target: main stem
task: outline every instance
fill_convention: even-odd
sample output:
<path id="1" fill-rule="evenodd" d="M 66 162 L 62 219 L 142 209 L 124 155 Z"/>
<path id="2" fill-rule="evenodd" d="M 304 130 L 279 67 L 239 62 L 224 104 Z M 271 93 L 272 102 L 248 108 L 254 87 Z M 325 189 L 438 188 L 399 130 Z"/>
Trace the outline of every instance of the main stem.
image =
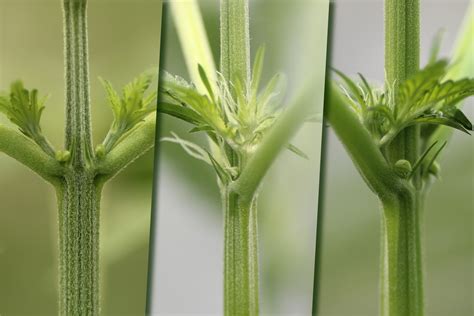
<path id="1" fill-rule="evenodd" d="M 382 235 L 381 308 L 383 316 L 418 316 L 423 315 L 423 282 L 421 252 L 420 219 L 422 208 L 421 180 L 419 172 L 413 176 L 413 189 L 404 190 L 392 193 L 394 198 L 382 199 L 383 209 Z M 419 69 L 419 0 L 385 0 L 385 66 L 388 85 L 394 89 Z M 405 159 L 414 164 L 420 152 L 420 131 L 418 126 L 408 128 L 397 136 L 388 149 L 388 158 L 392 164 L 401 159 Z M 399 100 L 395 99 L 395 107 Z"/>
<path id="2" fill-rule="evenodd" d="M 259 295 L 258 278 L 258 249 L 257 214 L 256 197 L 249 203 L 242 201 L 238 194 L 226 188 L 223 192 L 223 198 L 225 225 L 225 231 L 224 284 L 224 314 L 229 316 L 240 315 L 258 315 L 259 306 L 258 299 Z"/>
<path id="3" fill-rule="evenodd" d="M 62 184 L 57 190 L 59 209 L 59 240 L 60 264 L 60 315 L 99 315 L 99 231 L 101 186 L 95 183 L 93 174 L 83 170 L 71 170 L 65 177 Z"/>
<path id="4" fill-rule="evenodd" d="M 66 132 L 65 147 L 71 154 L 71 159 L 65 165 L 65 173 L 56 186 L 59 209 L 59 253 L 60 259 L 59 302 L 59 315 L 99 315 L 99 239 L 100 195 L 102 184 L 96 180 L 95 161 L 92 147 L 90 113 L 87 20 L 87 0 L 63 0 L 65 61 L 66 99 Z"/>
<path id="5" fill-rule="evenodd" d="M 224 261 L 224 314 L 230 316 L 240 315 L 245 316 L 258 315 L 259 306 L 258 299 L 259 295 L 258 278 L 258 244 L 257 221 L 257 198 L 255 192 L 247 192 L 244 197 L 240 192 L 234 191 L 230 186 L 222 188 L 222 196 L 225 220 Z M 221 55 L 220 70 L 225 80 L 229 82 L 240 80 L 245 84 L 250 82 L 250 51 L 249 28 L 249 5 L 248 0 L 221 0 L 221 26 L 220 30 L 221 38 Z M 235 153 L 231 157 L 231 164 L 242 170 L 244 166 Z"/>

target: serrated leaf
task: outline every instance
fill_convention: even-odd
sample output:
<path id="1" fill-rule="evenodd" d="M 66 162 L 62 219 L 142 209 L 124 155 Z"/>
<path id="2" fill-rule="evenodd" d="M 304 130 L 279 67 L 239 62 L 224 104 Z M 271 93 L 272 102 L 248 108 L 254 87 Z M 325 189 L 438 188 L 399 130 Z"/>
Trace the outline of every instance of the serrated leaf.
<path id="1" fill-rule="evenodd" d="M 183 80 L 178 77 L 174 77 L 166 73 L 163 73 L 160 79 L 160 100 L 164 102 L 164 100 L 175 103 L 180 106 L 190 108 L 200 116 L 201 122 L 213 127 L 218 132 L 225 133 L 226 125 L 223 119 L 221 111 L 217 104 L 216 104 L 206 96 L 201 94 L 192 86 L 188 84 Z"/>
<path id="2" fill-rule="evenodd" d="M 38 92 L 36 89 L 30 90 L 25 89 L 21 81 L 16 81 L 11 84 L 9 96 L 0 96 L 0 112 L 7 116 L 10 121 L 18 127 L 21 132 L 35 142 L 49 155 L 54 156 L 55 152 L 54 150 L 42 133 L 40 122 L 43 111 L 45 107 L 44 104 L 46 102 L 47 96 L 39 100 L 38 96 Z"/>
<path id="3" fill-rule="evenodd" d="M 453 118 L 462 125 L 466 130 L 473 131 L 473 126 L 471 122 L 470 121 L 461 110 L 457 109 L 456 109 L 454 113 Z"/>
<path id="4" fill-rule="evenodd" d="M 423 69 L 419 71 L 402 83 L 397 91 L 399 103 L 396 107 L 406 108 L 410 108 L 414 106 L 417 106 L 420 99 L 424 97 L 426 93 L 431 91 L 445 75 L 448 64 L 447 60 L 441 60 L 435 63 L 430 64 Z"/>
<path id="5" fill-rule="evenodd" d="M 111 106 L 114 116 L 114 120 L 108 134 L 103 143 L 106 153 L 110 151 L 113 147 L 131 132 L 140 123 L 149 115 L 155 111 L 157 107 L 156 102 L 157 92 L 155 91 L 147 95 L 145 95 L 150 86 L 154 76 L 148 71 L 141 74 L 123 87 L 121 97 L 116 91 L 110 82 L 101 78 L 100 79 L 106 91 L 108 100 Z"/>
<path id="6" fill-rule="evenodd" d="M 108 100 L 112 108 L 113 112 L 116 116 L 120 115 L 121 101 L 121 100 L 118 94 L 111 83 L 109 81 L 99 77 L 99 80 L 103 86 L 107 93 Z"/>
<path id="7" fill-rule="evenodd" d="M 416 108 L 424 110 L 424 109 L 433 107 L 439 103 L 443 102 L 446 105 L 450 106 L 454 106 L 461 101 L 466 98 L 470 96 L 474 95 L 474 80 L 470 79 L 462 79 L 464 80 L 455 81 L 449 80 L 442 83 L 438 83 L 433 86 L 430 90 L 426 92 L 424 96 L 418 100 L 416 104 L 415 103 Z"/>
<path id="8" fill-rule="evenodd" d="M 452 118 L 446 117 L 442 117 L 434 115 L 427 115 L 418 118 L 414 120 L 412 124 L 417 123 L 432 124 L 439 125 L 443 125 L 454 128 L 470 135 L 469 130 L 466 129 L 463 124 Z"/>
<path id="9" fill-rule="evenodd" d="M 307 160 L 309 160 L 309 158 L 304 152 L 294 145 L 290 144 L 287 147 L 287 149 L 299 156 Z"/>

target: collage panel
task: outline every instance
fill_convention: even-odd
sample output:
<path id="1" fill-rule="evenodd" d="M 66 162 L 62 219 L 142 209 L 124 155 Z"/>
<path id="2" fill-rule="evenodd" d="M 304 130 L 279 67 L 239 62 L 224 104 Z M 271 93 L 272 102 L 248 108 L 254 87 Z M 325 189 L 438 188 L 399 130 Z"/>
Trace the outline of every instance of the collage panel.
<path id="1" fill-rule="evenodd" d="M 312 302 L 320 155 L 329 1 L 256 1 L 170 1 L 165 3 L 164 16 L 159 103 L 158 107 L 160 132 L 157 191 L 157 215 L 155 228 L 153 272 L 151 276 L 150 313 L 160 315 L 182 314 L 225 315 L 289 314 L 306 315 L 311 314 Z"/>
<path id="2" fill-rule="evenodd" d="M 143 315 L 145 311 L 147 286 L 148 254 L 154 159 L 153 151 L 157 80 L 160 47 L 161 1 L 149 0 L 118 1 L 0 0 L 0 302 L 0 315 L 99 315 L 117 315 Z M 87 58 L 85 41 L 87 34 L 88 30 L 89 86 L 87 82 Z M 138 152 L 127 151 L 131 142 L 143 147 Z M 141 156 L 118 174 L 118 169 Z M 63 26 L 67 39 L 63 47 Z"/>
<path id="3" fill-rule="evenodd" d="M 325 104 L 327 124 L 325 131 L 323 175 L 320 186 L 324 188 L 323 203 L 319 210 L 323 219 L 319 223 L 318 256 L 317 315 L 472 315 L 473 268 L 473 250 L 472 200 L 474 167 L 472 130 L 474 81 L 474 10 L 472 1 L 376 1 L 356 0 L 352 1 L 337 1 L 332 7 L 330 66 L 332 70 L 328 73 L 332 87 Z M 413 138 L 418 140 L 418 145 L 409 145 Z"/>

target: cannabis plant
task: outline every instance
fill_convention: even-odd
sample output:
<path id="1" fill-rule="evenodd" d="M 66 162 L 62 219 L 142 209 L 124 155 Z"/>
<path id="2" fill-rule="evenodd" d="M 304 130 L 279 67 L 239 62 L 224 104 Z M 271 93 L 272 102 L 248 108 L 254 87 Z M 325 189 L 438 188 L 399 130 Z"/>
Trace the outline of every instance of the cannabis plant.
<path id="1" fill-rule="evenodd" d="M 189 133 L 203 133 L 208 140 L 208 146 L 202 147 L 175 134 L 162 140 L 179 144 L 190 155 L 206 163 L 214 169 L 221 195 L 224 220 L 224 315 L 257 315 L 259 310 L 258 233 L 257 221 L 259 188 L 266 173 L 280 152 L 286 148 L 304 157 L 304 152 L 289 144 L 293 134 L 311 117 L 311 100 L 306 100 L 306 89 L 286 107 L 282 102 L 285 91 L 285 77 L 281 74 L 276 74 L 264 85 L 261 79 L 264 66 L 265 47 L 259 47 L 252 64 L 250 58 L 249 21 L 249 0 L 221 0 L 220 5 L 220 69 L 216 70 L 196 1 L 171 2 L 171 8 L 192 82 L 188 82 L 181 78 L 165 72 L 161 72 L 160 81 L 158 111 L 187 122 L 190 126 Z"/>
<path id="2" fill-rule="evenodd" d="M 147 94 L 153 78 L 153 73 L 144 73 L 124 87 L 121 94 L 115 91 L 109 81 L 102 80 L 114 115 L 114 119 L 109 132 L 103 142 L 94 148 L 92 138 L 90 107 L 87 20 L 87 0 L 63 0 L 65 69 L 65 108 L 66 116 L 65 141 L 63 150 L 54 148 L 43 133 L 40 124 L 43 111 L 47 103 L 47 98 L 41 96 L 36 89 L 27 89 L 21 81 L 12 82 L 9 92 L 0 95 L 0 110 L 13 124 L 14 128 L 0 125 L 0 151 L 22 163 L 55 187 L 58 203 L 59 245 L 59 314 L 64 315 L 99 315 L 99 225 L 101 192 L 104 184 L 154 145 L 156 102 L 157 92 Z"/>
<path id="3" fill-rule="evenodd" d="M 336 70 L 340 82 L 330 84 L 327 108 L 327 119 L 348 152 L 364 180 L 381 202 L 382 221 L 381 292 L 381 314 L 388 316 L 408 315 L 419 316 L 424 314 L 423 291 L 423 274 L 421 232 L 423 207 L 430 185 L 439 175 L 440 170 L 438 156 L 446 146 L 448 135 L 446 127 L 469 134 L 472 129 L 472 124 L 459 107 L 462 101 L 474 94 L 474 78 L 463 78 L 465 69 L 457 67 L 469 56 L 462 56 L 467 42 L 472 41 L 472 19 L 467 32 L 461 43 L 461 50 L 453 61 L 438 58 L 439 40 L 434 45 L 428 64 L 420 69 L 419 62 L 419 0 L 385 0 L 385 65 L 386 81 L 382 88 L 370 84 L 363 75 L 354 80 Z"/>

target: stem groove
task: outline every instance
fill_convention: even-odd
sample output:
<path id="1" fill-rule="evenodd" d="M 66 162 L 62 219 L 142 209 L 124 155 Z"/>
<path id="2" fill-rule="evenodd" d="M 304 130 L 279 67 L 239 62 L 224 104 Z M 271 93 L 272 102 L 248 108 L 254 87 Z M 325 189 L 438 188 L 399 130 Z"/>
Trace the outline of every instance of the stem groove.
<path id="1" fill-rule="evenodd" d="M 101 187 L 94 182 L 94 175 L 84 170 L 73 170 L 66 175 L 62 184 L 58 191 L 59 210 L 60 254 L 60 315 L 99 315 L 99 221 L 100 195 Z"/>
<path id="2" fill-rule="evenodd" d="M 225 225 L 224 286 L 225 310 L 224 314 L 229 316 L 240 315 L 258 315 L 259 308 L 258 305 L 259 292 L 258 288 L 258 244 L 257 221 L 257 211 L 256 198 L 249 204 L 241 201 L 239 195 L 227 189 L 223 191 L 223 197 Z"/>

